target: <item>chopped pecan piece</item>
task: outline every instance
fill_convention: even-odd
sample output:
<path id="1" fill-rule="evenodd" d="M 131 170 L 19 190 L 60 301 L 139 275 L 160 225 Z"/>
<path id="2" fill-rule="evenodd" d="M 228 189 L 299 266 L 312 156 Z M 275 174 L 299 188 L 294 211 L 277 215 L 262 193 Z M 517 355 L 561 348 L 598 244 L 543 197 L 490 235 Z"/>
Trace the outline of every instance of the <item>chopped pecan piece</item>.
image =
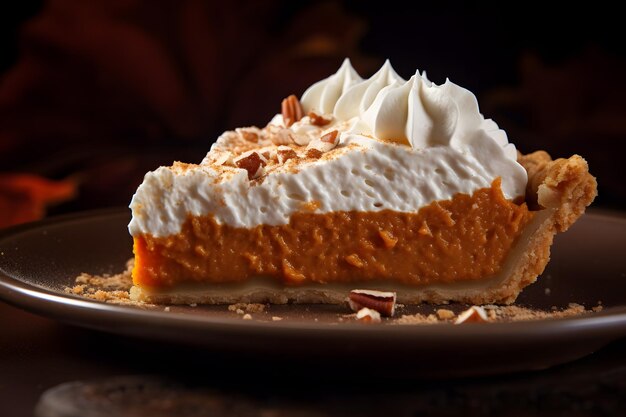
<path id="1" fill-rule="evenodd" d="M 488 317 L 486 312 L 484 308 L 479 306 L 473 306 L 459 314 L 454 324 L 471 323 L 480 323 L 489 322 Z"/>
<path id="2" fill-rule="evenodd" d="M 307 150 L 315 149 L 322 153 L 328 152 L 329 151 L 336 147 L 339 141 L 339 134 L 337 130 L 333 130 L 325 134 L 319 138 L 311 141 L 307 146 Z"/>
<path id="3" fill-rule="evenodd" d="M 311 149 L 307 149 L 306 153 L 306 157 L 309 158 L 318 159 L 322 156 L 322 152 L 320 150 L 313 148 L 309 148 Z"/>
<path id="4" fill-rule="evenodd" d="M 254 132 L 249 131 L 245 130 L 241 130 L 241 134 L 243 138 L 247 141 L 252 142 L 258 142 L 258 135 Z"/>
<path id="5" fill-rule="evenodd" d="M 324 135 L 320 137 L 320 141 L 331 144 L 335 145 L 337 144 L 338 130 L 334 130 L 330 132 L 329 132 Z"/>
<path id="6" fill-rule="evenodd" d="M 301 105 L 298 99 L 295 95 L 291 95 L 282 100 L 281 106 L 281 110 L 285 127 L 290 127 L 294 123 L 302 119 L 303 115 L 303 110 Z"/>
<path id="7" fill-rule="evenodd" d="M 313 112 L 309 112 L 308 117 L 309 115 L 310 122 L 312 125 L 319 126 L 324 126 L 330 123 L 332 121 L 329 119 L 327 119 L 322 116 L 317 114 Z"/>
<path id="8" fill-rule="evenodd" d="M 358 311 L 365 307 L 378 311 L 382 316 L 392 317 L 395 311 L 396 297 L 396 292 L 387 292 L 372 290 L 355 289 L 351 291 L 348 297 L 348 304 L 353 311 Z"/>
<path id="9" fill-rule="evenodd" d="M 367 323 L 377 323 L 381 322 L 381 316 L 379 312 L 368 308 L 363 308 L 358 311 L 356 315 L 356 319 L 362 322 Z"/>
<path id="10" fill-rule="evenodd" d="M 245 169 L 248 173 L 248 178 L 251 180 L 260 177 L 265 172 L 263 167 L 266 163 L 265 159 L 257 152 L 253 151 L 245 154 L 234 160 L 235 164 L 238 168 Z"/>
<path id="11" fill-rule="evenodd" d="M 278 163 L 280 164 L 284 164 L 287 160 L 295 158 L 297 158 L 297 154 L 292 148 L 285 146 L 279 146 L 277 149 L 277 153 Z"/>

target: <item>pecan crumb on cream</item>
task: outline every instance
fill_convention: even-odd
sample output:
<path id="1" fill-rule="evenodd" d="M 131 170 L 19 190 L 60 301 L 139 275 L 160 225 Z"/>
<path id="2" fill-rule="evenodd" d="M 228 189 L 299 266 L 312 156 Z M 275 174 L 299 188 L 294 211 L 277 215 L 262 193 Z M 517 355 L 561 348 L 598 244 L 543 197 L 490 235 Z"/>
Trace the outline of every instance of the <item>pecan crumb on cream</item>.
<path id="1" fill-rule="evenodd" d="M 328 119 L 321 115 L 316 114 L 316 113 L 312 111 L 308 113 L 309 120 L 312 125 L 319 126 L 323 126 L 327 125 L 332 122 L 332 117 Z"/>
<path id="2" fill-rule="evenodd" d="M 281 145 L 282 146 L 278 146 L 277 151 L 277 159 L 279 164 L 284 164 L 287 160 L 297 158 L 297 153 L 291 148 L 290 147 Z"/>
<path id="3" fill-rule="evenodd" d="M 259 135 L 256 133 L 252 131 L 245 129 L 239 129 L 238 131 L 245 140 L 249 142 L 257 143 L 259 139 Z"/>
<path id="4" fill-rule="evenodd" d="M 331 144 L 335 145 L 337 144 L 338 130 L 333 130 L 328 133 L 327 133 L 320 137 L 320 141 Z"/>
<path id="5" fill-rule="evenodd" d="M 320 159 L 323 154 L 320 150 L 313 148 L 309 148 L 311 149 L 307 149 L 305 154 L 307 158 L 316 159 Z"/>
<path id="6" fill-rule="evenodd" d="M 251 151 L 243 154 L 234 160 L 235 164 L 238 168 L 245 169 L 248 173 L 248 179 L 254 179 L 259 177 L 264 174 L 264 167 L 267 163 L 266 158 L 259 153 L 255 151 Z"/>
<path id="7" fill-rule="evenodd" d="M 307 146 L 307 152 L 310 150 L 317 150 L 322 154 L 328 152 L 333 149 L 338 145 L 339 139 L 339 135 L 337 130 L 332 130 L 318 138 L 311 140 Z"/>

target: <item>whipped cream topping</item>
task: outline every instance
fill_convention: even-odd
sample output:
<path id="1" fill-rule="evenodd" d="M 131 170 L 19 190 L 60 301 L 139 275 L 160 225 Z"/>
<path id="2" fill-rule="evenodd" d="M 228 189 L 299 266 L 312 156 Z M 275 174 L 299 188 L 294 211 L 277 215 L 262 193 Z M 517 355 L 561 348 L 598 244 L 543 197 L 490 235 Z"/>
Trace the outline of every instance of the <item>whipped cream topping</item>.
<path id="1" fill-rule="evenodd" d="M 483 141 L 484 134 L 503 147 L 508 158 L 516 160 L 517 154 L 514 145 L 509 143 L 505 132 L 498 127 L 491 119 L 485 119 L 479 111 L 477 100 L 473 93 L 453 83 L 448 78 L 443 85 L 437 85 L 428 79 L 425 73 L 416 72 L 407 82 L 396 73 L 387 60 L 378 72 L 365 81 L 361 79 L 346 59 L 337 73 L 312 85 L 302 96 L 302 103 L 305 113 L 311 111 L 331 114 L 339 120 L 354 120 L 352 132 L 372 136 L 381 140 L 409 144 L 414 148 L 420 149 L 432 146 L 448 146 L 459 148 L 477 142 Z"/>
<path id="2" fill-rule="evenodd" d="M 305 91 L 301 98 L 301 102 L 304 109 L 309 108 L 323 114 L 333 113 L 335 107 L 337 102 L 350 88 L 363 81 L 351 65 L 347 58 L 335 74 L 314 84 Z"/>
<path id="3" fill-rule="evenodd" d="M 129 229 L 132 235 L 149 234 L 160 237 L 178 233 L 188 216 L 213 215 L 218 223 L 250 228 L 261 224 L 276 225 L 288 223 L 292 214 L 313 208 L 315 213 L 338 211 L 375 211 L 387 209 L 404 212 L 414 212 L 435 201 L 451 199 L 457 193 L 471 194 L 478 189 L 488 187 L 499 176 L 502 180 L 502 192 L 509 199 L 524 195 L 527 179 L 526 170 L 516 162 L 517 152 L 497 124 L 481 115 L 474 94 L 448 81 L 439 87 L 418 72 L 407 81 L 398 76 L 388 61 L 373 77 L 363 80 L 346 60 L 337 73 L 313 85 L 303 94 L 301 102 L 306 113 L 313 111 L 330 121 L 324 127 L 313 124 L 308 116 L 286 128 L 279 114 L 264 129 L 248 128 L 227 132 L 220 136 L 200 165 L 177 164 L 149 172 L 135 194 L 130 206 L 134 214 Z M 266 165 L 262 179 L 251 182 L 246 170 L 226 164 L 241 154 L 255 148 L 260 152 L 276 152 L 278 146 L 290 146 L 301 155 L 323 135 L 335 129 L 339 132 L 337 144 L 320 159 L 294 158 L 281 165 Z M 245 129 L 258 137 L 258 144 L 241 139 Z"/>

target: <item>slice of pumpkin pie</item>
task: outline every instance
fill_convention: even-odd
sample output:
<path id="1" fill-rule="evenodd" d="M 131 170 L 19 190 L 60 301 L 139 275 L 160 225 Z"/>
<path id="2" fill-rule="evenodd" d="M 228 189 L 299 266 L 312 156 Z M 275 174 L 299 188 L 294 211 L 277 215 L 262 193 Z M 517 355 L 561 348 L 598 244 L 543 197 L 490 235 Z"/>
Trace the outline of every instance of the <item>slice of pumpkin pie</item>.
<path id="1" fill-rule="evenodd" d="M 534 282 L 547 265 L 553 236 L 572 225 L 596 196 L 596 182 L 581 156 L 553 160 L 543 151 L 521 156 L 495 122 L 482 116 L 473 93 L 449 81 L 437 86 L 421 72 L 404 81 L 387 61 L 375 75 L 363 80 L 346 60 L 337 73 L 307 88 L 300 100 L 292 95 L 282 102 L 282 111 L 263 128 L 249 127 L 223 133 L 200 164 L 175 163 L 148 173 L 131 201 L 132 217 L 129 229 L 134 241 L 133 299 L 159 303 L 218 303 L 255 302 L 340 303 L 353 287 L 396 292 L 400 303 L 460 301 L 473 304 L 513 302 L 523 288 Z"/>

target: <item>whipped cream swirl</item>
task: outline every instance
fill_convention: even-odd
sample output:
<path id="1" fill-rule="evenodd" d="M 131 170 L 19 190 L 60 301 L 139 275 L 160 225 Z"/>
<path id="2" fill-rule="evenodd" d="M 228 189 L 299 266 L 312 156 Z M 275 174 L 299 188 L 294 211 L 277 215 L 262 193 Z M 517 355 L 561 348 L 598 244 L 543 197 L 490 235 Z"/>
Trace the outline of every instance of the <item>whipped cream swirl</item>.
<path id="1" fill-rule="evenodd" d="M 447 146 L 459 151 L 477 154 L 482 162 L 495 168 L 494 172 L 505 172 L 511 175 L 502 175 L 503 188 L 508 198 L 523 195 L 527 179 L 525 170 L 517 163 L 511 164 L 504 160 L 517 161 L 517 149 L 508 140 L 506 133 L 491 119 L 485 119 L 480 112 L 476 97 L 470 91 L 455 84 L 448 79 L 440 86 L 427 79 L 426 72 L 417 71 L 407 82 L 396 73 L 388 60 L 372 77 L 363 80 L 352 67 L 349 59 L 345 59 L 338 72 L 314 84 L 305 91 L 301 99 L 305 112 L 313 111 L 324 114 L 331 114 L 339 121 L 350 121 L 350 132 L 384 141 L 406 144 L 415 149 L 423 149 L 439 146 Z"/>
<path id="2" fill-rule="evenodd" d="M 324 114 L 331 114 L 339 120 L 358 119 L 354 125 L 353 132 L 372 136 L 382 140 L 410 144 L 414 149 L 440 145 L 448 145 L 452 146 L 470 143 L 483 133 L 504 148 L 506 156 L 515 160 L 517 155 L 514 145 L 509 143 L 505 132 L 498 127 L 491 119 L 485 119 L 480 112 L 476 98 L 470 91 L 453 83 L 448 78 L 443 85 L 437 85 L 428 79 L 425 72 L 417 72 L 407 81 L 400 77 L 391 66 L 389 60 L 369 79 L 363 80 L 351 65 L 349 59 L 345 59 L 337 73 L 314 84 L 305 91 L 301 99 L 305 112 L 313 111 Z"/>

